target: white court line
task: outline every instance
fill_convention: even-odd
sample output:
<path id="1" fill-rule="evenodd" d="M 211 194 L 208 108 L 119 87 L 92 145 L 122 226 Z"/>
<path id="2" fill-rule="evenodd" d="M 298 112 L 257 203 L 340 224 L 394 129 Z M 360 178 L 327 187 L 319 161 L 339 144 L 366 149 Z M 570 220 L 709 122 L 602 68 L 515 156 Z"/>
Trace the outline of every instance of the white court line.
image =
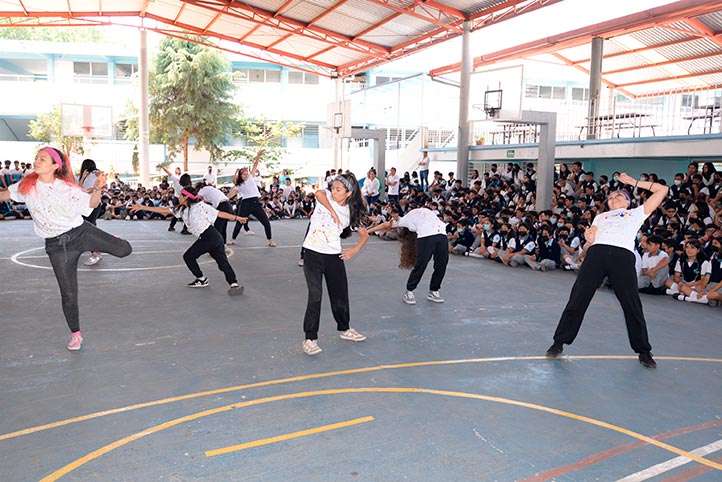
<path id="1" fill-rule="evenodd" d="M 647 480 L 691 462 L 693 461 L 685 456 L 680 456 L 650 467 L 646 469 L 618 480 L 617 482 L 638 482 Z M 722 450 L 722 439 L 691 451 L 689 452 L 700 457 Z"/>

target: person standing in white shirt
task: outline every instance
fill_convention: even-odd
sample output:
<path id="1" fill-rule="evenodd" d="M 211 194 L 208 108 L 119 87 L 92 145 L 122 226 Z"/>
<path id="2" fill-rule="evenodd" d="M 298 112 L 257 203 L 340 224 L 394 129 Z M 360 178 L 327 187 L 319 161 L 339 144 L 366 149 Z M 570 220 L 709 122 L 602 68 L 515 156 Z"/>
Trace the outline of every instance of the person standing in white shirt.
<path id="1" fill-rule="evenodd" d="M 76 184 L 72 170 L 66 157 L 61 151 L 50 147 L 42 147 L 35 156 L 34 172 L 25 177 L 21 182 L 11 185 L 8 190 L 0 190 L 0 201 L 12 200 L 25 203 L 31 214 L 36 234 L 45 239 L 45 247 L 60 289 L 62 306 L 71 335 L 68 350 L 75 351 L 81 348 L 83 340 L 79 322 L 77 266 L 81 254 L 86 251 L 104 252 L 117 257 L 127 257 L 133 250 L 128 242 L 107 233 L 84 221 L 83 216 L 87 216 L 99 205 L 102 189 L 106 182 L 105 173 L 98 172 L 92 193 L 88 193 Z"/>
<path id="2" fill-rule="evenodd" d="M 632 201 L 627 190 L 618 190 L 610 193 L 607 199 L 609 211 L 597 215 L 590 228 L 586 229 L 585 237 L 590 245 L 554 335 L 554 342 L 545 353 L 549 357 L 556 357 L 562 353 L 564 344 L 571 344 L 577 335 L 590 302 L 603 279 L 607 277 L 623 310 L 631 347 L 639 356 L 640 363 L 647 368 L 656 368 L 656 363 L 652 357 L 641 301 L 638 294 L 634 242 L 638 231 L 647 217 L 661 204 L 668 192 L 667 186 L 651 182 L 641 182 L 624 173 L 619 176 L 619 183 L 647 190 L 653 193 L 642 206 L 629 210 Z"/>
<path id="3" fill-rule="evenodd" d="M 247 220 L 229 213 L 217 210 L 208 204 L 204 203 L 194 188 L 189 186 L 182 188 L 179 198 L 179 204 L 175 209 L 135 204 L 128 209 L 132 212 L 143 210 L 166 215 L 171 214 L 183 220 L 190 232 L 198 238 L 183 255 L 184 261 L 196 279 L 187 285 L 192 288 L 201 288 L 209 286 L 208 278 L 204 276 L 197 261 L 200 256 L 207 253 L 216 261 L 218 268 L 222 271 L 229 286 L 228 295 L 233 296 L 242 295 L 244 287 L 238 284 L 236 276 L 225 254 L 225 244 L 220 234 L 213 224 L 218 217 L 234 221 L 243 222 Z"/>
<path id="4" fill-rule="evenodd" d="M 181 190 L 184 186 L 183 178 L 187 175 L 183 175 L 180 167 L 175 167 L 175 174 L 171 173 L 169 169 L 161 164 L 160 163 L 157 167 L 165 172 L 168 176 L 173 186 L 174 192 L 174 200 L 173 198 L 174 205 L 178 205 Z M 169 226 L 168 231 L 175 231 L 175 226 L 178 220 L 179 219 L 173 216 Z M 181 234 L 190 234 L 185 225 L 184 224 Z M 190 181 L 188 181 L 186 185 L 190 186 Z M 190 179 L 189 175 L 187 179 Z"/>
<path id="5" fill-rule="evenodd" d="M 430 210 L 424 207 L 418 207 L 410 211 L 400 219 L 386 222 L 369 229 L 369 233 L 396 227 L 398 238 L 401 242 L 401 259 L 399 267 L 403 269 L 413 268 L 406 283 L 406 291 L 403 297 L 404 303 L 415 305 L 416 300 L 413 292 L 418 285 L 429 262 L 433 257 L 434 263 L 427 300 L 442 304 L 444 301 L 439 292 L 444 278 L 449 256 L 446 232 L 446 224 Z"/>
<path id="6" fill-rule="evenodd" d="M 388 187 L 388 200 L 390 204 L 398 205 L 399 199 L 399 189 L 400 177 L 397 175 L 395 167 L 392 167 L 389 172 L 389 174 L 386 179 L 386 184 Z"/>
<path id="7" fill-rule="evenodd" d="M 208 172 L 204 175 L 203 179 L 203 183 L 208 186 L 212 186 L 215 187 L 217 182 L 217 176 L 212 165 L 208 167 Z"/>
<path id="8" fill-rule="evenodd" d="M 428 178 L 429 174 L 429 168 L 430 160 L 427 151 L 422 151 L 422 156 L 419 162 L 420 187 L 422 191 L 428 190 L 429 186 Z"/>
<path id="9" fill-rule="evenodd" d="M 322 351 L 317 343 L 320 320 L 322 293 L 322 281 L 325 277 L 333 315 L 342 339 L 357 342 L 365 341 L 366 337 L 349 326 L 350 320 L 348 285 L 344 260 L 350 259 L 357 254 L 366 243 L 369 237 L 367 231 L 362 225 L 366 219 L 367 210 L 360 192 L 359 184 L 352 173 L 338 175 L 334 178 L 330 192 L 324 189 L 318 190 L 315 195 L 317 201 L 304 242 L 303 268 L 308 290 L 308 299 L 304 319 L 305 339 L 302 346 L 304 352 L 309 355 L 316 355 Z M 358 228 L 359 242 L 351 248 L 342 248 L 341 239 L 350 236 L 353 228 Z"/>

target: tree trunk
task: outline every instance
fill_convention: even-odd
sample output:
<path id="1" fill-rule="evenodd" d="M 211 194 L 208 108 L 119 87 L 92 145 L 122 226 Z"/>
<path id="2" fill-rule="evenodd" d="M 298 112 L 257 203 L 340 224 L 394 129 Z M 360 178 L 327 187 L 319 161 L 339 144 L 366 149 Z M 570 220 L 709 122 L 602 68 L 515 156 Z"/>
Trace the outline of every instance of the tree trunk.
<path id="1" fill-rule="evenodd" d="M 184 157 L 183 164 L 183 172 L 186 173 L 188 172 L 188 137 L 184 137 L 183 159 Z"/>

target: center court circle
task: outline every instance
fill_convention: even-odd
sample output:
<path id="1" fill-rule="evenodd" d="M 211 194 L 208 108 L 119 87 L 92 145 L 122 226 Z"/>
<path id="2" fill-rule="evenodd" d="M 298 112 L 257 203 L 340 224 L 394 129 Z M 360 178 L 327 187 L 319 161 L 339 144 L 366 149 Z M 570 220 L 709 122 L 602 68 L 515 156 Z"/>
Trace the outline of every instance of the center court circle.
<path id="1" fill-rule="evenodd" d="M 177 264 L 173 265 L 151 266 L 124 268 L 78 268 L 78 271 L 92 272 L 96 271 L 107 272 L 118 272 L 141 271 L 169 269 L 180 268 L 185 267 L 185 264 Z M 44 250 L 44 246 L 40 246 L 23 251 L 15 254 L 9 258 L 12 262 L 22 266 L 39 269 L 48 270 L 52 270 L 52 267 L 35 264 L 24 260 L 31 258 L 28 254 L 37 251 Z M 128 240 L 131 244 L 160 243 L 168 244 L 169 243 L 185 244 L 188 242 L 178 241 L 156 240 L 144 240 L 132 241 Z M 138 252 L 134 251 L 131 255 L 146 254 L 153 254 L 175 252 L 167 250 L 161 251 L 142 251 Z M 226 252 L 229 259 L 234 254 L 234 250 L 230 248 L 226 248 Z M 213 263 L 212 258 L 210 260 L 199 262 L 200 265 Z M 44 256 L 34 256 L 32 258 L 47 258 Z"/>

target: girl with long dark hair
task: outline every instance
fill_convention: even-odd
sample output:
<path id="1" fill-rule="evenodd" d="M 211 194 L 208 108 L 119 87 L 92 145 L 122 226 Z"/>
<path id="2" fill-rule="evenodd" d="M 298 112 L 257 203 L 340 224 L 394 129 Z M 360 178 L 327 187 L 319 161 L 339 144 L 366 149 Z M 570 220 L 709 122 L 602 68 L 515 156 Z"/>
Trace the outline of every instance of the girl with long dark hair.
<path id="1" fill-rule="evenodd" d="M 179 194 L 179 205 L 172 209 L 163 207 L 145 206 L 137 203 L 130 208 L 132 212 L 143 210 L 166 215 L 171 214 L 184 222 L 191 234 L 198 236 L 198 240 L 193 243 L 183 255 L 184 261 L 196 279 L 187 285 L 192 288 L 201 288 L 209 286 L 209 281 L 203 274 L 196 259 L 207 253 L 215 260 L 219 268 L 224 274 L 229 287 L 228 294 L 232 296 L 243 294 L 243 287 L 238 284 L 236 276 L 225 254 L 225 245 L 220 234 L 213 224 L 218 217 L 233 221 L 244 222 L 248 220 L 226 212 L 217 210 L 208 204 L 202 202 L 202 198 L 193 187 L 183 187 Z"/>
<path id="2" fill-rule="evenodd" d="M 271 225 L 267 216 L 259 200 L 260 194 L 252 173 L 256 172 L 260 159 L 264 152 L 264 149 L 260 149 L 256 155 L 252 166 L 250 170 L 245 168 L 238 170 L 234 179 L 235 187 L 229 192 L 228 197 L 231 198 L 238 194 L 237 213 L 238 216 L 246 219 L 244 223 L 236 223 L 233 232 L 231 241 L 227 243 L 233 245 L 243 225 L 248 234 L 252 234 L 248 227 L 247 222 L 248 215 L 252 215 L 263 225 L 268 243 L 269 247 L 276 247 L 276 243 L 272 239 Z"/>
<path id="3" fill-rule="evenodd" d="M 219 211 L 233 215 L 233 210 L 228 198 L 223 192 L 214 186 L 206 185 L 202 182 L 198 182 L 194 187 L 194 188 L 198 195 L 202 197 L 204 201 L 208 203 Z M 220 216 L 218 216 L 214 223 L 214 227 L 219 231 L 225 245 L 227 238 L 227 229 L 228 219 Z"/>
<path id="4" fill-rule="evenodd" d="M 78 180 L 78 184 L 87 192 L 92 194 L 97 178 L 98 171 L 95 162 L 91 159 L 85 159 L 82 163 Z M 95 226 L 99 214 L 101 209 L 100 203 L 97 207 L 95 207 L 89 216 L 84 216 L 85 220 Z M 101 252 L 91 252 L 91 256 L 84 263 L 85 266 L 91 266 L 97 264 L 101 259 Z"/>
<path id="5" fill-rule="evenodd" d="M 33 171 L 19 183 L 11 185 L 8 190 L 0 191 L 0 201 L 12 200 L 25 203 L 31 213 L 36 234 L 45 239 L 45 248 L 60 288 L 62 307 L 71 335 L 67 348 L 72 351 L 80 350 L 83 340 L 79 323 L 77 266 L 81 254 L 86 251 L 105 252 L 117 257 L 127 257 L 133 250 L 128 242 L 111 235 L 84 221 L 83 216 L 89 216 L 99 204 L 106 177 L 104 173 L 98 172 L 91 194 L 76 184 L 71 167 L 65 155 L 60 151 L 51 147 L 43 147 L 36 154 Z"/>
<path id="6" fill-rule="evenodd" d="M 333 315 L 342 339 L 357 342 L 365 341 L 366 337 L 349 326 L 350 316 L 349 307 L 348 284 L 344 261 L 356 255 L 368 240 L 368 231 L 362 226 L 366 221 L 367 206 L 362 198 L 358 182 L 352 173 L 337 175 L 333 180 L 330 192 L 324 189 L 318 190 L 315 194 L 317 204 L 310 221 L 310 225 L 303 243 L 304 253 L 304 273 L 308 288 L 308 298 L 304 321 L 305 340 L 302 346 L 305 353 L 314 356 L 322 351 L 317 342 L 320 319 L 322 292 L 322 281 L 325 277 Z M 359 242 L 354 247 L 342 249 L 341 239 L 349 237 L 353 228 L 358 228 Z"/>

